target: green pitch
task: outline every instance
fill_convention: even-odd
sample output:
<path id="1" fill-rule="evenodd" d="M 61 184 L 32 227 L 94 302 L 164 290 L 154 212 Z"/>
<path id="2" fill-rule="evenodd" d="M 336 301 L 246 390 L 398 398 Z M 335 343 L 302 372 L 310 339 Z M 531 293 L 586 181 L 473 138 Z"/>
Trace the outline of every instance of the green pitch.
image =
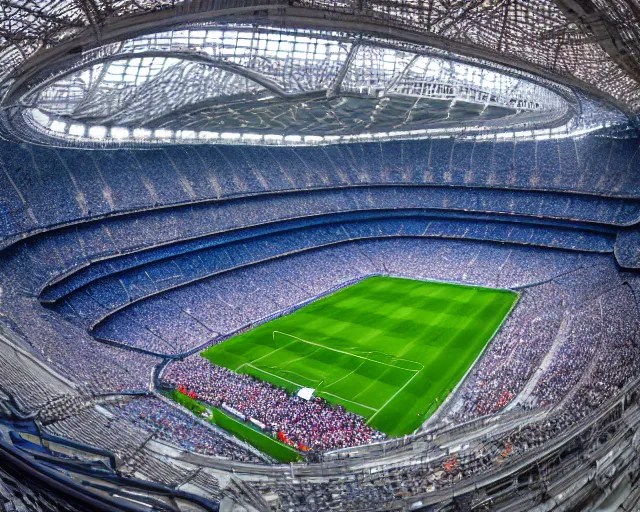
<path id="1" fill-rule="evenodd" d="M 245 373 L 293 391 L 305 386 L 316 389 L 315 394 L 366 418 L 371 426 L 391 436 L 400 436 L 413 432 L 442 403 L 483 350 L 517 301 L 518 295 L 512 291 L 385 277 L 372 277 L 317 301 L 287 316 L 276 319 L 206 350 L 202 355 L 213 363 L 241 373 Z"/>

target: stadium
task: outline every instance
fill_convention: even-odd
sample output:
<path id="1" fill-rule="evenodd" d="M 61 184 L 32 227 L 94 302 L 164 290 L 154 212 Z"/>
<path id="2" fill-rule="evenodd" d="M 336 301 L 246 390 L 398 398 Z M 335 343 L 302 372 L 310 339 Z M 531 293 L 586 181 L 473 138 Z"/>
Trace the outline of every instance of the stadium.
<path id="1" fill-rule="evenodd" d="M 640 2 L 627 0 L 7 0 L 0 3 L 0 502 L 4 510 L 49 511 L 283 512 L 368 511 L 638 511 L 640 501 Z"/>

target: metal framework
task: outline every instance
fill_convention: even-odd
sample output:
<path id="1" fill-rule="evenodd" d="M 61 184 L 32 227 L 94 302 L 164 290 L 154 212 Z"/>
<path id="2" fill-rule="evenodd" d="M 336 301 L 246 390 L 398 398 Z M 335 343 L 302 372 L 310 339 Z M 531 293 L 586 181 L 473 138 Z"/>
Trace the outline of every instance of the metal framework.
<path id="1" fill-rule="evenodd" d="M 239 26 L 217 27 L 156 33 L 101 47 L 85 57 L 85 66 L 35 88 L 22 101 L 34 110 L 34 121 L 59 133 L 100 138 L 108 127 L 110 137 L 123 139 L 146 131 L 180 133 L 183 138 L 215 138 L 220 134 L 237 132 L 245 135 L 324 138 L 397 132 L 415 133 L 425 128 L 457 127 L 472 131 L 482 128 L 549 125 L 565 117 L 569 108 L 565 99 L 554 91 L 528 80 L 431 54 L 422 54 L 381 46 L 350 34 Z"/>
<path id="2" fill-rule="evenodd" d="M 330 10 L 341 9 L 345 12 L 370 18 L 384 23 L 439 36 L 443 39 L 485 48 L 514 61 L 525 61 L 562 76 L 576 78 L 616 98 L 636 112 L 640 111 L 640 2 L 636 0 L 480 0 L 451 1 L 439 0 L 344 0 L 337 2 L 331 0 L 299 0 L 299 4 Z"/>
<path id="3" fill-rule="evenodd" d="M 626 103 L 637 112 L 640 107 L 640 2 L 635 0 L 341 0 L 283 0 L 282 4 L 304 5 L 325 10 L 339 11 L 405 26 L 453 40 L 466 42 L 488 48 L 505 55 L 529 61 L 551 71 L 578 78 Z M 99 40 L 102 26 L 109 18 L 147 11 L 185 8 L 174 0 L 32 0 L 1 0 L 0 5 L 0 59 L 3 73 L 10 72 L 25 59 L 41 48 L 54 45 L 89 27 Z M 186 3 L 192 8 L 221 7 L 241 2 L 192 0 Z"/>
<path id="4" fill-rule="evenodd" d="M 100 40 L 101 26 L 108 18 L 167 8 L 175 7 L 175 0 L 52 0 L 45 1 L 36 0 L 1 0 L 0 5 L 0 61 L 2 65 L 1 74 L 6 76 L 14 71 L 29 57 L 39 50 L 53 46 L 69 38 L 88 28 L 92 30 L 96 39 Z"/>
<path id="5" fill-rule="evenodd" d="M 521 137 L 569 135 L 615 125 L 628 126 L 627 114 L 640 111 L 640 67 L 638 63 L 639 0 L 592 1 L 544 0 L 193 0 L 179 4 L 173 1 L 99 0 L 57 1 L 17 0 L 0 2 L 4 17 L 0 21 L 0 81 L 4 89 L 3 134 L 50 144 L 59 139 L 79 143 L 104 140 L 133 143 L 167 141 L 255 143 L 327 143 L 357 139 L 438 136 L 492 136 L 508 133 Z"/>

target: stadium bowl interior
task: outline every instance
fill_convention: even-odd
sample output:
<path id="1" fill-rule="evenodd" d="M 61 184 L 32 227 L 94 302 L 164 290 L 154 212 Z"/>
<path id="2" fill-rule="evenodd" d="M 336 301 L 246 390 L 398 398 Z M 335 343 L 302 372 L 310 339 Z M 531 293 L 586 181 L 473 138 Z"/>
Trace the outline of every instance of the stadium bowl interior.
<path id="1" fill-rule="evenodd" d="M 348 0 L 22 1 L 3 5 L 0 22 L 0 501 L 7 510 L 323 511 L 478 510 L 638 510 L 640 506 L 640 178 L 640 6 L 637 1 L 573 0 Z"/>

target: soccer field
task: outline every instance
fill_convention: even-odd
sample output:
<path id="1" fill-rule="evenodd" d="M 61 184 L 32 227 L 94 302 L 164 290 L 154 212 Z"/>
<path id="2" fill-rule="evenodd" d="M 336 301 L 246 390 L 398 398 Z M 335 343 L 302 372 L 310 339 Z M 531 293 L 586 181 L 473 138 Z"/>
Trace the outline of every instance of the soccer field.
<path id="1" fill-rule="evenodd" d="M 517 301 L 518 295 L 512 291 L 387 277 L 371 277 L 310 304 L 287 316 L 276 319 L 207 349 L 202 355 L 213 363 L 241 373 L 245 373 L 293 391 L 305 386 L 316 389 L 315 394 L 364 417 L 371 426 L 391 436 L 410 434 L 443 402 L 485 347 Z"/>

